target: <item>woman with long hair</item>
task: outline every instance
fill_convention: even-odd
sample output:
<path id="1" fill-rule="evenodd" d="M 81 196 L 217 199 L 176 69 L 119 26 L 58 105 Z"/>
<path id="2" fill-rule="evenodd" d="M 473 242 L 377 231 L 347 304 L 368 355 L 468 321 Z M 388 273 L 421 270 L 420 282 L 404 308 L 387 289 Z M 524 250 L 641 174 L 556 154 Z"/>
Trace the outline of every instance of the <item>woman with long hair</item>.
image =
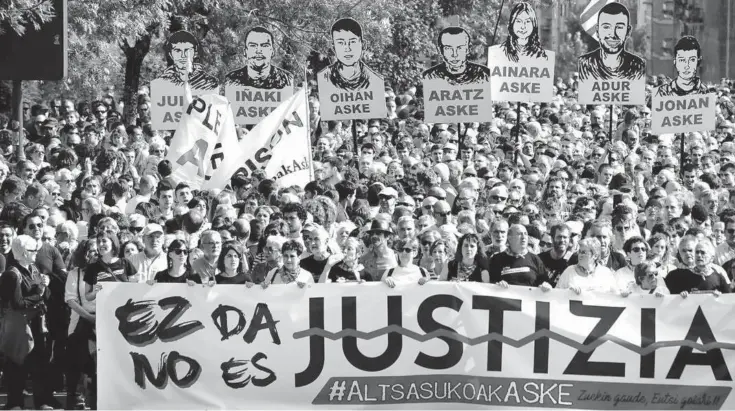
<path id="1" fill-rule="evenodd" d="M 157 272 L 152 283 L 186 283 L 190 285 L 197 284 L 201 284 L 201 278 L 193 273 L 189 260 L 189 250 L 185 241 L 178 239 L 174 239 L 169 245 L 167 249 L 167 269 Z"/>
<path id="2" fill-rule="evenodd" d="M 474 233 L 467 233 L 460 238 L 455 253 L 454 259 L 448 262 L 446 274 L 439 278 L 442 280 L 453 281 L 458 281 L 489 282 L 488 260 L 484 250 L 485 248 L 479 236 Z"/>
<path id="3" fill-rule="evenodd" d="M 94 329 L 96 308 L 94 302 L 87 301 L 84 278 L 84 270 L 98 259 L 98 247 L 95 239 L 88 239 L 82 241 L 73 254 L 65 286 L 64 299 L 71 309 L 70 321 L 68 330 L 67 351 L 67 367 L 66 377 L 67 399 L 66 403 L 68 409 L 84 409 L 85 400 L 76 389 L 83 373 L 92 378 L 96 379 L 96 369 L 93 357 L 90 352 L 89 347 L 90 341 L 95 341 L 95 334 Z M 91 397 L 85 405 L 93 407 L 94 399 L 94 389 L 90 390 Z"/>
<path id="4" fill-rule="evenodd" d="M 244 284 L 247 282 L 252 282 L 248 273 L 248 265 L 245 259 L 242 247 L 233 240 L 224 244 L 217 263 L 218 274 L 214 275 L 216 284 Z"/>
<path id="5" fill-rule="evenodd" d="M 512 62 L 517 63 L 522 60 L 531 59 L 548 59 L 546 51 L 542 48 L 539 36 L 538 20 L 533 6 L 527 2 L 518 2 L 511 10 L 508 27 L 508 36 L 504 42 L 499 46 L 508 60 Z"/>

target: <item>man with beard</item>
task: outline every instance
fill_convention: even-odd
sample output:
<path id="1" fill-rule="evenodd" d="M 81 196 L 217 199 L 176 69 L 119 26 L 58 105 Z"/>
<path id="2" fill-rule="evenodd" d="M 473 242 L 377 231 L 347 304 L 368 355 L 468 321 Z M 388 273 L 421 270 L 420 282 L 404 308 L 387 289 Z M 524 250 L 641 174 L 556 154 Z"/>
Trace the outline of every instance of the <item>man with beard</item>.
<path id="1" fill-rule="evenodd" d="M 580 57 L 578 63 L 579 76 L 581 80 L 614 80 L 619 79 L 636 80 L 645 76 L 645 62 L 639 57 L 624 50 L 626 41 L 632 30 L 630 23 L 630 14 L 627 8 L 619 3 L 608 3 L 598 12 L 597 33 L 600 47 Z"/>
<path id="2" fill-rule="evenodd" d="M 225 78 L 225 85 L 231 85 L 246 86 L 261 89 L 281 89 L 293 85 L 293 78 L 292 74 L 272 65 L 272 59 L 274 51 L 273 34 L 265 28 L 261 27 L 253 27 L 246 35 L 245 41 L 246 45 L 245 55 L 247 59 L 247 63 L 245 67 L 228 73 Z"/>
<path id="3" fill-rule="evenodd" d="M 378 83 L 383 89 L 383 79 L 361 61 L 363 46 L 362 28 L 358 22 L 350 18 L 343 18 L 334 23 L 331 29 L 332 42 L 337 61 L 320 72 L 317 76 L 324 81 L 329 82 L 339 89 L 354 91 L 372 89 L 372 85 Z"/>
<path id="4" fill-rule="evenodd" d="M 469 34 L 465 29 L 458 27 L 447 27 L 440 32 L 437 45 L 439 53 L 442 54 L 443 62 L 426 70 L 422 75 L 423 80 L 432 79 L 441 79 L 445 80 L 452 85 L 461 85 L 486 82 L 490 80 L 490 72 L 489 68 L 478 64 L 467 61 L 468 55 L 470 51 L 470 38 Z"/>
<path id="5" fill-rule="evenodd" d="M 398 265 L 395 253 L 388 247 L 388 238 L 394 234 L 390 227 L 389 220 L 380 218 L 383 216 L 379 215 L 372 221 L 370 229 L 367 232 L 369 239 L 369 247 L 366 251 L 360 258 L 359 262 L 365 267 L 362 277 L 367 281 L 379 281 L 386 270 L 396 267 Z"/>
<path id="6" fill-rule="evenodd" d="M 550 233 L 552 240 L 552 247 L 549 251 L 542 252 L 539 256 L 548 270 L 549 282 L 552 286 L 556 286 L 556 282 L 561 274 L 569 265 L 569 260 L 572 254 L 570 244 L 571 235 L 569 227 L 563 224 L 557 224 L 551 228 Z"/>
<path id="7" fill-rule="evenodd" d="M 702 61 L 702 54 L 700 45 L 697 39 L 692 36 L 684 36 L 676 44 L 674 50 L 674 63 L 677 73 L 677 77 L 669 83 L 660 86 L 655 93 L 656 96 L 682 96 L 690 94 L 705 94 L 709 91 L 702 83 L 697 73 Z"/>

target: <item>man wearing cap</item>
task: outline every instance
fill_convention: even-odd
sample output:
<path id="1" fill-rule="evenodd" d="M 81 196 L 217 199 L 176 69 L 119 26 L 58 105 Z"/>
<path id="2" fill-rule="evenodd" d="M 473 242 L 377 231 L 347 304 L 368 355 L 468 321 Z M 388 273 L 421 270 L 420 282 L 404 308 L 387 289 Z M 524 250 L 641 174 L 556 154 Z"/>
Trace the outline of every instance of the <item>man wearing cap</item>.
<path id="1" fill-rule="evenodd" d="M 388 237 L 393 235 L 393 231 L 388 221 L 376 218 L 372 221 L 370 229 L 367 232 L 370 244 L 368 250 L 361 256 L 359 261 L 365 268 L 364 272 L 362 276 L 366 281 L 379 281 L 386 270 L 398 266 L 395 253 L 388 247 Z"/>
<path id="2" fill-rule="evenodd" d="M 396 205 L 396 201 L 398 197 L 398 192 L 394 188 L 390 187 L 386 187 L 379 192 L 379 208 L 378 212 L 387 214 L 392 215 L 395 210 Z"/>
<path id="3" fill-rule="evenodd" d="M 137 278 L 130 281 L 136 281 L 140 283 L 144 283 L 154 279 L 157 273 L 168 268 L 168 263 L 166 255 L 163 251 L 164 235 L 163 228 L 158 224 L 147 224 L 140 234 L 143 240 L 144 248 L 143 252 L 135 254 L 129 257 L 129 260 L 135 268 L 137 272 Z"/>
<path id="4" fill-rule="evenodd" d="M 443 150 L 443 162 L 448 163 L 451 161 L 456 160 L 457 156 L 458 149 L 456 144 L 449 142 L 444 145 Z"/>

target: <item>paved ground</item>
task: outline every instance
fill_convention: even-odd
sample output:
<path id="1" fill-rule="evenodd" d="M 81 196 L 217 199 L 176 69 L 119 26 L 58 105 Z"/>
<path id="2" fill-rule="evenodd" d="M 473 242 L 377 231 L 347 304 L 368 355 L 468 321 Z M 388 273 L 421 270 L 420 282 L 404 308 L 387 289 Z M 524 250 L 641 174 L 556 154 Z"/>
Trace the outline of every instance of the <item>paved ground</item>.
<path id="1" fill-rule="evenodd" d="M 56 393 L 54 398 L 66 409 L 68 409 L 65 404 L 66 400 L 66 392 Z M 28 394 L 25 398 L 25 409 L 35 409 L 33 402 L 32 395 Z M 4 406 L 7 401 L 7 395 L 4 391 L 0 395 L 0 407 Z"/>

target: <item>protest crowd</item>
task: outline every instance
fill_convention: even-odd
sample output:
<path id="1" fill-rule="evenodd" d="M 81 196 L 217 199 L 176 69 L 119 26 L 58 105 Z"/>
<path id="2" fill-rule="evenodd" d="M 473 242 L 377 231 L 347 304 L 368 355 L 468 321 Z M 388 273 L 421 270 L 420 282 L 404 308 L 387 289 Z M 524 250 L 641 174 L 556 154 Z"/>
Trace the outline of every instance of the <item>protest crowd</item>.
<path id="1" fill-rule="evenodd" d="M 25 125 L 12 124 L 8 113 L 0 114 L 0 301 L 5 322 L 2 334 L 3 382 L 8 394 L 6 409 L 20 409 L 29 390 L 37 409 L 62 408 L 52 394 L 66 391 L 68 408 L 95 408 L 95 298 L 106 282 L 183 283 L 196 287 L 257 287 L 293 283 L 301 287 L 316 283 L 383 282 L 386 287 L 435 281 L 467 281 L 489 283 L 501 289 L 516 286 L 567 289 L 575 295 L 589 293 L 675 295 L 685 298 L 692 293 L 710 293 L 713 298 L 732 291 L 735 261 L 735 83 L 728 80 L 706 87 L 717 96 L 717 129 L 712 131 L 656 135 L 651 132 L 651 106 L 579 105 L 576 99 L 577 76 L 555 79 L 553 102 L 540 104 L 495 103 L 486 123 L 425 123 L 422 96 L 416 87 L 398 91 L 386 86 L 387 117 L 354 121 L 321 121 L 318 93 L 309 94 L 313 180 L 304 186 L 283 186 L 260 170 L 235 173 L 226 188 L 203 191 L 173 177 L 171 161 L 165 159 L 173 132 L 152 129 L 148 90 L 140 90 L 135 124 L 122 123 L 122 107 L 111 94 L 91 102 L 64 98 L 24 105 Z M 648 76 L 647 93 L 671 80 L 661 76 Z M 24 129 L 23 153 L 17 152 L 18 126 Z M 33 342 L 30 352 L 22 351 L 30 338 Z"/>

